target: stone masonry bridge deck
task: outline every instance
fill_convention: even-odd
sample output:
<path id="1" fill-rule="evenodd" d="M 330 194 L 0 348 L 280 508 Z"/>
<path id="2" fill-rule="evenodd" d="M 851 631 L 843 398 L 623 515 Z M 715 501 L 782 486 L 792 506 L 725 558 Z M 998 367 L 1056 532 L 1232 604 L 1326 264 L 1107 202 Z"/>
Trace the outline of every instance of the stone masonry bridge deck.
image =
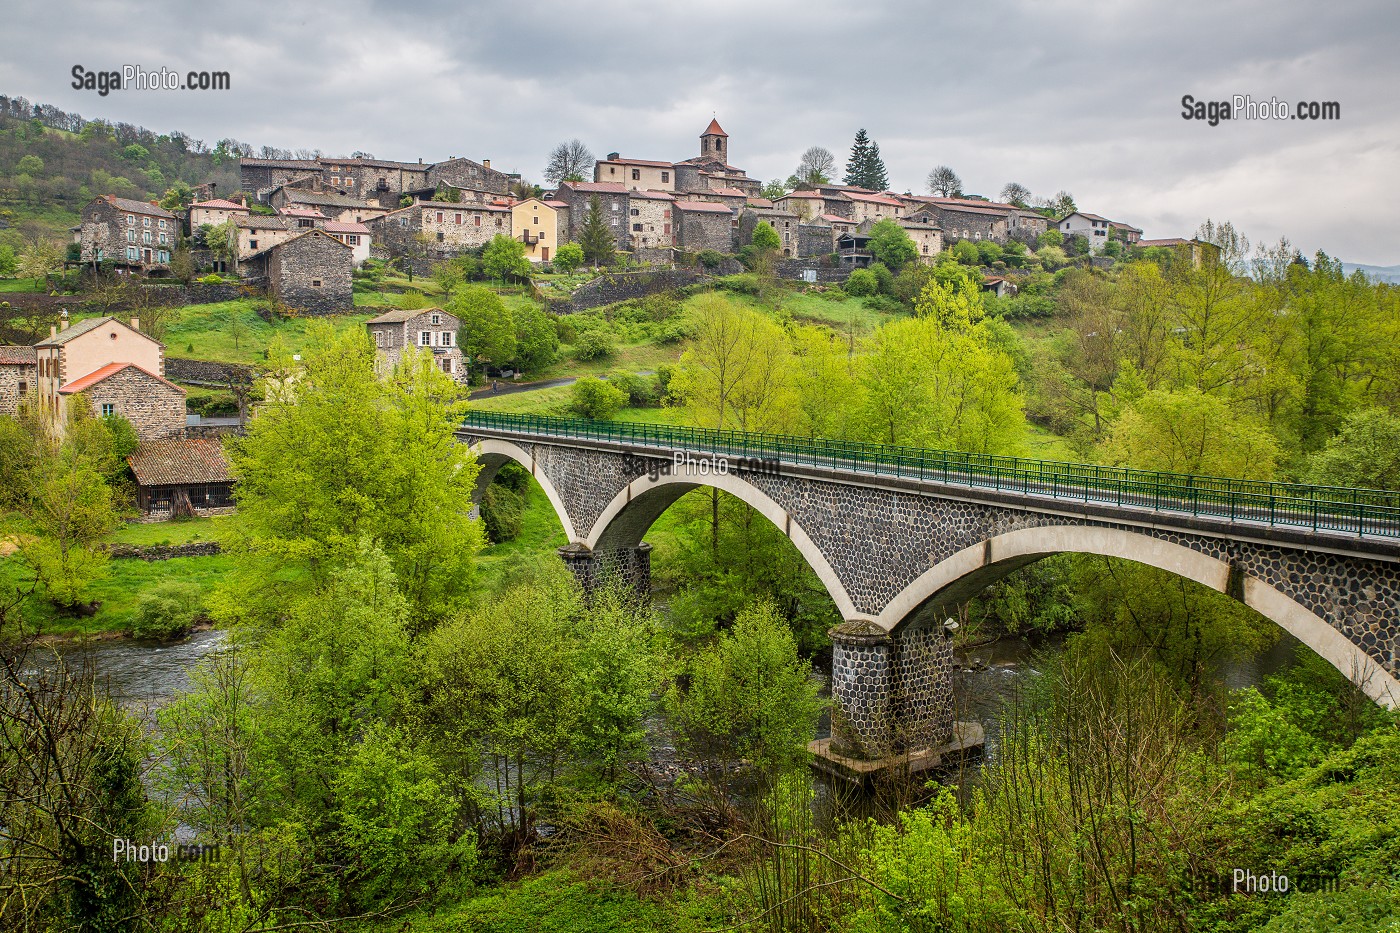
<path id="1" fill-rule="evenodd" d="M 1051 554 L 1073 552 L 1121 557 L 1164 569 L 1233 596 L 1294 634 L 1384 706 L 1400 706 L 1400 493 L 1241 481 L 803 438 L 495 413 L 471 413 L 458 433 L 482 462 L 478 495 L 505 461 L 514 460 L 530 471 L 548 496 L 571 543 L 563 552 L 577 573 L 590 579 L 597 561 L 614 560 L 646 572 L 649 548 L 641 540 L 654 521 L 684 493 L 701 486 L 717 487 L 743 500 L 783 530 L 818 575 L 847 621 L 833 630 L 833 693 L 839 705 L 833 746 L 861 759 L 946 741 L 951 730 L 950 649 L 941 622 L 955 605 L 1014 570 Z"/>

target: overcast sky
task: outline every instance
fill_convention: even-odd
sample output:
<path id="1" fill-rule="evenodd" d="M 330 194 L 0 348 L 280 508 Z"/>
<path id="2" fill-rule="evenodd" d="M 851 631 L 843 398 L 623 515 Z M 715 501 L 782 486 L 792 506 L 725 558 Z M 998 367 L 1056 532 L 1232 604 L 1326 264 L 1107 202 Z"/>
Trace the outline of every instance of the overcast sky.
<path id="1" fill-rule="evenodd" d="M 995 197 L 1007 181 L 1019 181 L 1040 196 L 1068 189 L 1082 209 L 1139 225 L 1148 237 L 1187 236 L 1207 217 L 1231 220 L 1257 243 L 1287 236 L 1307 253 L 1321 249 L 1354 263 L 1400 264 L 1395 218 L 1400 215 L 1400 6 L 1389 0 L 1321 5 L 1315 3 L 1047 0 L 948 3 L 925 0 L 769 0 L 405 3 L 347 0 L 310 4 L 248 0 L 220 5 L 154 0 L 66 4 L 27 1 L 6 4 L 0 91 L 81 113 L 214 140 L 228 136 L 253 144 L 429 161 L 462 154 L 538 181 L 552 145 L 579 136 L 599 157 L 613 150 L 638 158 L 678 160 L 698 154 L 698 135 L 714 114 L 730 135 L 731 161 L 762 180 L 788 176 L 810 144 L 829 147 L 843 166 L 856 130 L 864 126 L 881 148 L 895 190 L 923 192 L 930 167 L 948 163 L 962 176 L 966 190 Z M 70 87 L 74 64 L 98 71 L 133 66 L 230 71 L 231 91 L 124 91 L 104 97 Z M 1340 102 L 1341 122 L 1193 122 L 1180 116 L 1182 95 L 1211 100 L 1252 97 Z"/>

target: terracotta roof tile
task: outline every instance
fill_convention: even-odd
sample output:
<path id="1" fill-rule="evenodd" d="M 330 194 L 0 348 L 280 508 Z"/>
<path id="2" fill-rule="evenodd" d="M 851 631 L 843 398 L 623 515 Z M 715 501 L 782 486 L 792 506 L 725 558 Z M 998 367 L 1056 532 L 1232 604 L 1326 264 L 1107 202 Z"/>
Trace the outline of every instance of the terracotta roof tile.
<path id="1" fill-rule="evenodd" d="M 248 211 L 249 209 L 244 205 L 222 199 L 215 199 L 208 201 L 191 203 L 190 208 L 202 208 L 214 210 L 227 210 Z"/>
<path id="2" fill-rule="evenodd" d="M 217 440 L 202 438 L 185 439 L 181 438 L 145 442 L 127 458 L 138 483 L 142 487 L 232 482 L 234 478 L 223 455 L 221 445 Z"/>
<path id="3" fill-rule="evenodd" d="M 0 346 L 0 365 L 33 366 L 37 364 L 37 349 L 33 346 Z"/>
<path id="4" fill-rule="evenodd" d="M 732 209 L 724 204 L 715 202 L 695 201 L 675 201 L 675 207 L 680 210 L 700 212 L 723 213 L 728 214 L 732 213 Z"/>
<path id="5" fill-rule="evenodd" d="M 131 362 L 114 362 L 70 382 L 59 390 L 61 394 L 75 394 L 85 390 L 128 368 L 133 368 L 151 378 L 159 381 L 181 393 L 186 394 L 183 389 L 171 382 Z"/>

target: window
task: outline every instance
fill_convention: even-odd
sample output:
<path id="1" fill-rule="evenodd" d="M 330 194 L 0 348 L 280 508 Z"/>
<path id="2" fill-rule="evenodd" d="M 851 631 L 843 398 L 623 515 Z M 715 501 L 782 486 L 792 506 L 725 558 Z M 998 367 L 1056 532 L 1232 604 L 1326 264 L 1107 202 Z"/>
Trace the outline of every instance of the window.
<path id="1" fill-rule="evenodd" d="M 167 234 L 161 233 L 159 236 L 159 245 L 167 245 Z"/>
<path id="2" fill-rule="evenodd" d="M 127 239 L 128 243 L 136 243 L 136 235 L 134 230 L 127 230 Z"/>
<path id="3" fill-rule="evenodd" d="M 495 224 L 498 228 L 503 226 L 503 221 L 501 217 L 496 217 Z"/>
<path id="4" fill-rule="evenodd" d="M 615 201 L 611 203 L 611 211 L 616 212 L 620 210 L 620 206 L 619 202 Z"/>
<path id="5" fill-rule="evenodd" d="M 433 313 L 430 318 L 431 324 L 436 325 L 441 324 L 441 319 L 439 314 Z"/>
<path id="6" fill-rule="evenodd" d="M 136 260 L 139 254 L 137 248 L 133 246 L 129 246 L 127 249 L 127 258 L 130 260 Z"/>
<path id="7" fill-rule="evenodd" d="M 458 225 L 462 225 L 462 214 L 459 212 L 454 214 L 454 223 Z"/>
<path id="8" fill-rule="evenodd" d="M 661 171 L 661 181 L 664 183 L 668 183 L 670 180 L 670 173 L 667 171 Z"/>
<path id="9" fill-rule="evenodd" d="M 437 242 L 444 242 L 445 236 L 443 232 L 439 231 L 436 235 Z"/>
<path id="10" fill-rule="evenodd" d="M 431 346 L 432 332 L 428 331 L 420 331 L 419 336 L 419 347 L 427 347 Z"/>
<path id="11" fill-rule="evenodd" d="M 376 346 L 382 348 L 384 345 L 384 335 L 383 331 L 377 330 L 374 333 Z"/>
<path id="12" fill-rule="evenodd" d="M 474 225 L 479 228 L 482 224 L 482 219 L 480 214 L 474 214 Z"/>
<path id="13" fill-rule="evenodd" d="M 28 390 L 28 386 L 26 381 L 20 381 L 18 384 L 18 395 L 23 396 L 27 394 Z"/>
<path id="14" fill-rule="evenodd" d="M 258 248 L 258 240 L 249 239 L 249 248 L 254 250 Z"/>
<path id="15" fill-rule="evenodd" d="M 438 211 L 436 214 L 436 222 L 440 224 L 444 222 L 444 212 Z"/>
<path id="16" fill-rule="evenodd" d="M 346 187 L 353 186 L 354 182 L 354 178 L 346 177 L 344 180 L 344 184 Z"/>
<path id="17" fill-rule="evenodd" d="M 441 332 L 441 345 L 444 347 L 449 347 L 453 346 L 454 339 L 453 341 L 454 334 L 450 331 Z"/>
<path id="18" fill-rule="evenodd" d="M 663 230 L 664 234 L 669 235 L 671 234 L 671 224 L 667 223 L 663 225 Z"/>
<path id="19" fill-rule="evenodd" d="M 166 222 L 163 218 L 159 222 L 159 228 L 163 230 L 166 228 Z"/>
<path id="20" fill-rule="evenodd" d="M 101 403 L 101 415 L 104 417 L 110 417 L 116 415 L 116 407 L 114 403 Z"/>
<path id="21" fill-rule="evenodd" d="M 454 371 L 454 359 L 447 357 L 440 360 L 440 367 L 444 373 L 452 374 Z"/>
<path id="22" fill-rule="evenodd" d="M 630 215 L 635 217 L 638 216 L 640 212 L 638 208 L 632 208 L 630 211 Z"/>
<path id="23" fill-rule="evenodd" d="M 615 227 L 619 225 L 619 218 L 615 216 L 611 218 L 611 225 Z"/>
<path id="24" fill-rule="evenodd" d="M 152 242 L 151 232 L 147 231 L 143 231 L 142 236 L 142 243 L 145 245 L 150 245 Z"/>
<path id="25" fill-rule="evenodd" d="M 345 240 L 348 245 L 355 246 L 359 245 L 360 241 L 359 235 L 355 234 L 351 234 L 346 236 Z"/>
<path id="26" fill-rule="evenodd" d="M 641 232 L 644 226 L 640 223 L 634 223 L 632 226 L 632 230 L 635 232 Z"/>
<path id="27" fill-rule="evenodd" d="M 340 178 L 337 176 L 331 178 L 331 184 L 338 186 L 340 183 Z"/>
<path id="28" fill-rule="evenodd" d="M 128 226 L 135 226 L 135 219 L 134 215 L 127 215 L 126 217 Z"/>
<path id="29" fill-rule="evenodd" d="M 169 263 L 169 252 L 161 249 L 158 253 L 158 261 L 162 263 Z"/>
<path id="30" fill-rule="evenodd" d="M 635 168 L 631 170 L 631 174 L 632 180 L 640 180 L 641 176 L 641 171 Z"/>
<path id="31" fill-rule="evenodd" d="M 311 279 L 311 286 L 318 288 L 322 287 L 322 279 Z"/>
<path id="32" fill-rule="evenodd" d="M 143 226 L 148 228 L 151 226 L 150 217 L 142 217 Z"/>
<path id="33" fill-rule="evenodd" d="M 539 219 L 537 216 L 533 218 L 533 225 L 538 226 L 539 224 Z"/>

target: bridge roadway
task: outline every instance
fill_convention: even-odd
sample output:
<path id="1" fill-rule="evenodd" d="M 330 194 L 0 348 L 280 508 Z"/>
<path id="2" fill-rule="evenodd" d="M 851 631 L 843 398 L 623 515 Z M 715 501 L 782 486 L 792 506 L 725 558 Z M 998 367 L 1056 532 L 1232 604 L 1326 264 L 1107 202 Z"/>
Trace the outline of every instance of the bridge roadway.
<path id="1" fill-rule="evenodd" d="M 549 497 L 571 542 L 563 554 L 577 573 L 591 580 L 605 561 L 649 575 L 644 533 L 668 506 L 689 490 L 710 485 L 737 496 L 782 528 L 816 572 L 848 622 L 834 630 L 834 692 L 843 712 L 834 745 L 861 758 L 947 741 L 950 735 L 949 648 L 939 623 L 959 603 L 1009 572 L 1053 553 L 1077 552 L 1122 557 L 1171 571 L 1235 597 L 1295 634 L 1382 704 L 1400 707 L 1400 493 L 1247 481 L 792 437 L 497 413 L 471 413 L 457 435 L 475 448 L 482 466 L 479 493 L 503 463 L 514 459 L 531 472 Z M 892 737 L 890 722 L 897 720 L 906 737 Z"/>

